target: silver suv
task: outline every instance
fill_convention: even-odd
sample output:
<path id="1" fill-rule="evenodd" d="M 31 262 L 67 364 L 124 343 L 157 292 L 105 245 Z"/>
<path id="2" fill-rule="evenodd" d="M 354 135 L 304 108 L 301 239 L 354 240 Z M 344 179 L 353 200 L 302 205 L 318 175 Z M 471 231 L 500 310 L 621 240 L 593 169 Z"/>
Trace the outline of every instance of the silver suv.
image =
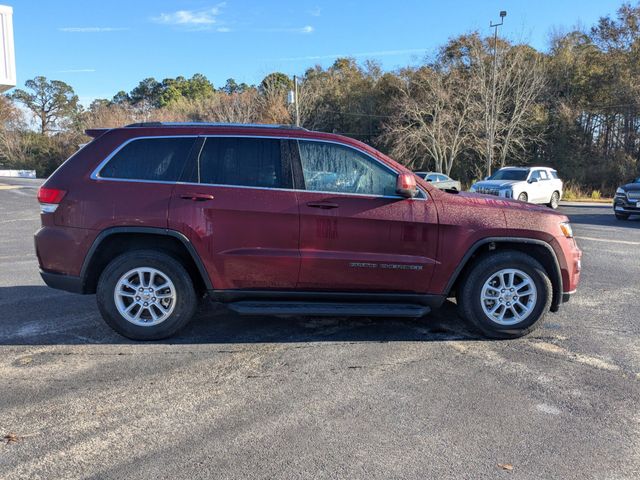
<path id="1" fill-rule="evenodd" d="M 563 192 L 563 183 L 554 169 L 546 167 L 504 167 L 497 171 L 491 176 L 474 184 L 470 189 L 471 192 L 494 195 L 506 198 L 511 198 L 535 204 L 545 204 L 554 209 L 557 208 Z"/>

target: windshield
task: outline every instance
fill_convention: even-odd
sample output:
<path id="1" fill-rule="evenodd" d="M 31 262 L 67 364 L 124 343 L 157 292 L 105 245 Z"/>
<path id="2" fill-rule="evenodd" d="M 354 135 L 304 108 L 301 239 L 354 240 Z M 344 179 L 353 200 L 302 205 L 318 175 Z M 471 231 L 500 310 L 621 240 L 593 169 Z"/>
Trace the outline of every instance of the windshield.
<path id="1" fill-rule="evenodd" d="M 489 177 L 489 180 L 527 180 L 528 170 L 520 169 L 516 170 L 512 169 L 504 170 L 499 170 L 493 175 Z"/>

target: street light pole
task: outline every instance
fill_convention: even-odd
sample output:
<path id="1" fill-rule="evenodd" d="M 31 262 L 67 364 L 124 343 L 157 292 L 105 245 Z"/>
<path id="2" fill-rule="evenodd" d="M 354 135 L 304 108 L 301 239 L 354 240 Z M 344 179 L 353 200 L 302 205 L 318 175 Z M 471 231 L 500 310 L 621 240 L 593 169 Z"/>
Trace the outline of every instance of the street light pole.
<path id="1" fill-rule="evenodd" d="M 295 106 L 295 110 L 296 126 L 299 127 L 300 125 L 299 103 L 298 98 L 298 80 L 296 75 L 295 74 L 293 78 L 294 82 L 294 92 Z"/>
<path id="2" fill-rule="evenodd" d="M 496 118 L 497 114 L 496 109 L 496 99 L 497 53 L 497 49 L 498 27 L 503 25 L 507 12 L 501 10 L 499 15 L 501 19 L 500 23 L 494 23 L 490 20 L 490 28 L 494 28 L 493 59 L 492 88 L 491 108 L 490 117 L 490 122 L 487 143 L 487 154 L 486 164 L 487 176 L 491 175 L 495 142 Z"/>

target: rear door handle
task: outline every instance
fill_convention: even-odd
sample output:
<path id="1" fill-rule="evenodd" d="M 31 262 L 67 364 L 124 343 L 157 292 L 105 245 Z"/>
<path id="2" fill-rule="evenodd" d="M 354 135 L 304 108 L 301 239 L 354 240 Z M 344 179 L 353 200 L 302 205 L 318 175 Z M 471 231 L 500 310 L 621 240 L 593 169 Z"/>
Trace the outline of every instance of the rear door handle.
<path id="1" fill-rule="evenodd" d="M 335 203 L 325 202 L 308 202 L 306 205 L 309 207 L 313 208 L 328 209 L 332 209 L 337 208 L 340 206 L 339 205 Z"/>
<path id="2" fill-rule="evenodd" d="M 179 196 L 183 199 L 195 201 L 202 201 L 213 200 L 214 196 L 209 194 L 193 193 L 186 193 Z"/>

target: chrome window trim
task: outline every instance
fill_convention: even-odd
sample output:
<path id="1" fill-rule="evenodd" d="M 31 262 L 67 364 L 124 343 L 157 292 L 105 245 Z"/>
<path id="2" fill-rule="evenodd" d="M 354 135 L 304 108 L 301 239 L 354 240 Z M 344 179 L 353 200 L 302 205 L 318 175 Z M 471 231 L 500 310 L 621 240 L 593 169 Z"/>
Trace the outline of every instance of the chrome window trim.
<path id="1" fill-rule="evenodd" d="M 149 139 L 184 138 L 259 138 L 296 141 L 303 140 L 335 144 L 358 151 L 397 175 L 400 173 L 395 169 L 366 152 L 356 147 L 337 141 L 324 139 L 302 138 L 287 136 L 257 135 L 245 134 L 227 134 L 179 135 L 140 136 L 133 137 L 124 142 L 99 163 L 90 176 L 90 179 L 98 181 L 111 181 L 137 183 L 147 183 L 181 185 L 196 185 L 216 187 L 250 189 L 295 192 L 304 192 L 373 198 L 387 198 L 425 201 L 429 199 L 429 194 L 418 185 L 418 190 L 423 197 L 406 198 L 399 195 L 394 196 L 386 195 L 361 194 L 342 192 L 319 191 L 302 189 L 296 189 L 217 184 L 191 182 L 169 181 L 118 178 L 114 177 L 102 177 L 98 174 L 114 156 L 128 144 L 138 140 Z"/>

